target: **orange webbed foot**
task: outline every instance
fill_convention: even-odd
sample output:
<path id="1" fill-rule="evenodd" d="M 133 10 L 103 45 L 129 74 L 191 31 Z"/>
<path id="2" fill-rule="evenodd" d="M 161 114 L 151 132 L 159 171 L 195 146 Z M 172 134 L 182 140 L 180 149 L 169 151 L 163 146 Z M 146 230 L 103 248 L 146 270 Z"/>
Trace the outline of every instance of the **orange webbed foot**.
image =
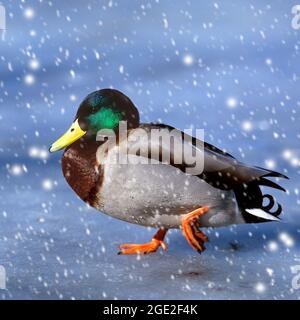
<path id="1" fill-rule="evenodd" d="M 208 241 L 208 237 L 200 230 L 199 231 L 200 224 L 198 220 L 199 216 L 200 217 L 210 209 L 207 207 L 202 207 L 200 208 L 195 210 L 185 215 L 182 219 L 182 230 L 184 235 L 186 239 L 193 249 L 197 250 L 200 253 L 204 251 L 205 249 L 204 243 Z"/>
<path id="2" fill-rule="evenodd" d="M 121 250 L 118 254 L 131 254 L 146 255 L 157 251 L 160 246 L 164 250 L 168 249 L 166 245 L 163 241 L 165 235 L 167 231 L 166 229 L 159 229 L 157 233 L 155 235 L 150 242 L 142 244 L 123 244 L 119 246 L 120 251 Z"/>

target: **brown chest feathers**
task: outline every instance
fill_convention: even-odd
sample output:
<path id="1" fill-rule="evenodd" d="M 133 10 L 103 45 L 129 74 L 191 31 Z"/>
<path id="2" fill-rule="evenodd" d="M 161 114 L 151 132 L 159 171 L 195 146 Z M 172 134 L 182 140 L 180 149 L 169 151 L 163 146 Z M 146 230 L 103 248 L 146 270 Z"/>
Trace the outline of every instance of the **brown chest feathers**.
<path id="1" fill-rule="evenodd" d="M 78 141 L 71 145 L 64 153 L 62 160 L 62 168 L 63 174 L 68 183 L 77 195 L 84 201 L 93 206 L 97 200 L 97 195 L 101 187 L 103 178 L 103 173 L 102 166 L 97 163 L 96 158 L 97 145 L 94 140 L 93 143 Z"/>

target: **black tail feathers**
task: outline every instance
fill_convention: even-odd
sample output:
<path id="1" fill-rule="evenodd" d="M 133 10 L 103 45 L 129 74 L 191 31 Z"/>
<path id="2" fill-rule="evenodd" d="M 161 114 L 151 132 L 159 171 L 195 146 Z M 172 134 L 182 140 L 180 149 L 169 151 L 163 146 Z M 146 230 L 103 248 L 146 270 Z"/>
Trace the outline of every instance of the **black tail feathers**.
<path id="1" fill-rule="evenodd" d="M 271 194 L 262 194 L 260 186 L 265 186 L 273 188 L 284 191 L 287 191 L 276 183 L 265 178 L 268 177 L 273 177 L 288 178 L 282 174 L 275 172 L 271 171 L 259 179 L 255 180 L 243 185 L 238 188 L 234 190 L 236 196 L 237 202 L 244 219 L 246 223 L 258 223 L 265 222 L 273 220 L 277 220 L 282 211 L 282 207 Z M 252 212 L 251 213 L 246 210 L 248 209 L 260 209 L 258 210 L 248 210 Z M 256 215 L 252 213 L 255 212 L 261 213 L 263 214 Z"/>

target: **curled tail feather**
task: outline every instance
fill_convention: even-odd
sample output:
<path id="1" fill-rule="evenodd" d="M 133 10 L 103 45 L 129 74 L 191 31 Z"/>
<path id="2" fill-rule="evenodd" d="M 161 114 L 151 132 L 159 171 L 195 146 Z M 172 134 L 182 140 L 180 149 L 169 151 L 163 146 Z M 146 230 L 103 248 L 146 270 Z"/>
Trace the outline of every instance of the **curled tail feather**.
<path id="1" fill-rule="evenodd" d="M 237 202 L 244 219 L 246 223 L 257 223 L 271 221 L 276 221 L 281 220 L 277 217 L 282 213 L 282 207 L 271 194 L 262 194 L 260 186 L 265 186 L 284 191 L 287 191 L 276 183 L 272 181 L 267 179 L 266 177 L 273 177 L 288 178 L 281 174 L 272 171 L 259 179 L 257 179 L 252 181 L 239 187 L 234 190 L 236 196 Z M 264 203 L 266 199 L 269 200 L 267 204 Z"/>

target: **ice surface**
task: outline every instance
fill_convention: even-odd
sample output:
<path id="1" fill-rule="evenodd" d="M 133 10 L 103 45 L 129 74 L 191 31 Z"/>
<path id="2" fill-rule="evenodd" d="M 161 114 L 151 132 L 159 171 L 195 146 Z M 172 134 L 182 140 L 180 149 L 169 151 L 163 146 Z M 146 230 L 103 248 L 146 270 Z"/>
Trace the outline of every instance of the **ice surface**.
<path id="1" fill-rule="evenodd" d="M 29 166 L 30 186 L 28 188 L 28 176 L 14 177 L 9 179 L 1 195 L 1 208 L 5 214 L 0 214 L 1 234 L 0 248 L 1 256 L 1 264 L 5 266 L 8 278 L 7 283 L 7 291 L 1 291 L 1 297 L 5 299 L 51 299 L 104 299 L 233 299 L 282 299 L 299 298 L 299 291 L 293 290 L 292 283 L 294 275 L 290 267 L 300 264 L 299 243 L 300 227 L 291 223 L 271 223 L 253 226 L 246 225 L 228 228 L 205 230 L 210 238 L 206 251 L 200 256 L 190 248 L 179 230 L 171 231 L 167 237 L 168 251 L 156 253 L 139 259 L 134 256 L 118 256 L 117 244 L 129 242 L 141 243 L 149 241 L 155 230 L 128 224 L 106 216 L 86 206 L 72 192 L 61 177 L 60 169 L 48 164 L 43 170 L 49 176 L 58 178 L 56 187 L 52 190 L 41 189 L 41 176 L 34 177 L 35 166 Z M 291 238 L 294 243 L 287 242 L 286 237 Z M 292 210 L 291 206 L 287 205 L 285 211 Z"/>
<path id="2" fill-rule="evenodd" d="M 300 156 L 299 107 L 300 103 L 299 78 L 299 32 L 291 27 L 293 1 L 208 1 L 204 2 L 176 1 L 129 1 L 78 1 L 26 2 L 6 1 L 7 25 L 6 39 L 0 43 L 0 265 L 5 266 L 7 277 L 7 290 L 0 290 L 0 298 L 5 299 L 115 299 L 233 299 L 299 299 L 300 293 L 291 268 L 300 264 L 299 239 L 299 176 Z M 117 256 L 117 244 L 149 241 L 155 230 L 132 225 L 115 220 L 89 208 L 77 198 L 67 185 L 62 176 L 59 163 L 60 153 L 48 156 L 47 148 L 71 124 L 78 105 L 85 95 L 96 89 L 112 86 L 127 94 L 139 108 L 143 121 L 162 121 L 179 128 L 204 128 L 206 140 L 229 151 L 241 160 L 283 172 L 292 179 L 281 182 L 289 193 L 273 192 L 284 208 L 283 222 L 206 230 L 211 240 L 201 257 L 189 247 L 180 231 L 172 231 L 167 237 L 169 250 L 138 259 L 133 256 Z"/>

